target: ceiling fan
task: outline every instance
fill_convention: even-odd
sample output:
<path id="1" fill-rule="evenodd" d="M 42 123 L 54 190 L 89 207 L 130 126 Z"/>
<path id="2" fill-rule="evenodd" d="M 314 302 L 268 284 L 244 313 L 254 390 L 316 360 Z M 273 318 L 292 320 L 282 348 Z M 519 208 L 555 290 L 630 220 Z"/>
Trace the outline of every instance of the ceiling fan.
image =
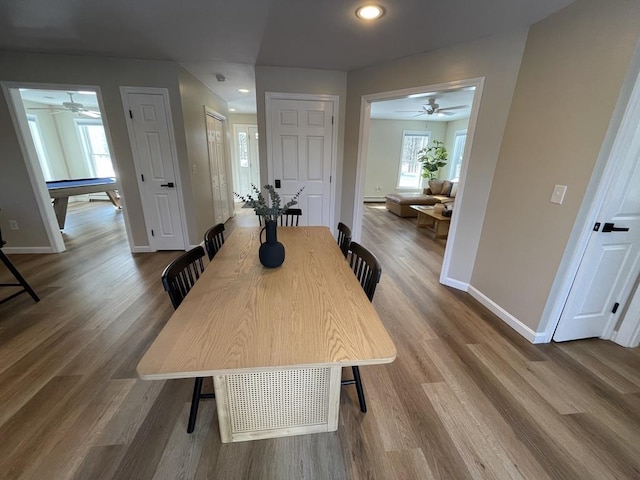
<path id="1" fill-rule="evenodd" d="M 459 109 L 468 108 L 468 105 L 461 105 L 449 107 L 441 108 L 437 102 L 435 97 L 428 98 L 428 103 L 423 105 L 421 110 L 397 111 L 398 112 L 409 112 L 418 113 L 414 117 L 420 116 L 425 114 L 430 115 L 436 114 L 439 115 L 454 115 L 454 113 L 449 111 Z"/>
<path id="2" fill-rule="evenodd" d="M 63 102 L 61 106 L 41 107 L 32 107 L 27 109 L 32 110 L 57 110 L 52 112 L 52 114 L 60 113 L 65 111 L 69 111 L 92 118 L 100 118 L 102 114 L 98 111 L 90 110 L 84 107 L 82 103 L 75 102 L 73 99 L 73 93 L 67 92 L 71 100 L 67 102 Z"/>

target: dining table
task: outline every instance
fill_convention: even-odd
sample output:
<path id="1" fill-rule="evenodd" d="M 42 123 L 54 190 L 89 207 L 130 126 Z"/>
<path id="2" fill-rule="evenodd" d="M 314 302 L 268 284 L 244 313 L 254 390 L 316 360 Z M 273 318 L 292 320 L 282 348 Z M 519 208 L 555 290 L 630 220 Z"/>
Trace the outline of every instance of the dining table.
<path id="1" fill-rule="evenodd" d="M 220 436 L 223 443 L 333 431 L 338 429 L 342 367 L 390 363 L 396 358 L 396 348 L 371 302 L 367 297 L 329 229 L 323 226 L 277 227 L 277 238 L 285 247 L 285 261 L 279 268 L 264 268 L 259 261 L 260 227 L 236 227 L 157 336 L 137 366 L 139 377 L 145 380 L 159 380 L 201 377 L 213 377 Z"/>

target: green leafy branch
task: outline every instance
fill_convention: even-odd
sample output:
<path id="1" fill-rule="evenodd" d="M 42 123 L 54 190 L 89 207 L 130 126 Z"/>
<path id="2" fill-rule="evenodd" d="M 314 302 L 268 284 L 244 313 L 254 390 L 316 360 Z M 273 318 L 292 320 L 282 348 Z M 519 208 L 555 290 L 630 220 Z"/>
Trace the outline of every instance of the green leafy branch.
<path id="1" fill-rule="evenodd" d="M 447 165 L 448 154 L 443 142 L 437 140 L 433 140 L 434 145 L 426 148 L 421 149 L 418 153 L 418 161 L 422 163 L 423 170 L 422 175 L 423 178 L 435 179 L 437 171 L 441 168 Z"/>
<path id="2" fill-rule="evenodd" d="M 269 202 L 266 199 L 258 187 L 252 184 L 253 194 L 243 195 L 234 192 L 234 195 L 239 199 L 247 203 L 250 207 L 254 209 L 255 213 L 260 216 L 266 221 L 275 221 L 282 215 L 284 211 L 299 203 L 297 201 L 301 193 L 304 189 L 304 186 L 294 195 L 290 201 L 283 205 L 279 194 L 272 185 L 264 185 L 263 188 L 268 192 Z"/>

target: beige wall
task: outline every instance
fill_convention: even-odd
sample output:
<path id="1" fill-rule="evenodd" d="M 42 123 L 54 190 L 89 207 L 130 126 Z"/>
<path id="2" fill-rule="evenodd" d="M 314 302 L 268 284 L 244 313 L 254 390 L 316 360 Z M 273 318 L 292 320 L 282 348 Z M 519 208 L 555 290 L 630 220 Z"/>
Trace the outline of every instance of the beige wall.
<path id="1" fill-rule="evenodd" d="M 444 141 L 447 122 L 428 122 L 428 128 L 424 128 L 427 122 L 423 120 L 406 121 L 402 120 L 372 119 L 370 125 L 369 141 L 368 145 L 364 193 L 365 199 L 371 197 L 383 198 L 385 194 L 399 191 L 397 186 L 401 155 L 403 131 L 422 131 L 430 133 L 430 145 L 433 140 Z M 379 186 L 380 190 L 375 189 Z"/>
<path id="2" fill-rule="evenodd" d="M 191 129 L 197 115 L 202 120 L 204 99 L 198 100 L 197 95 L 207 93 L 195 85 L 196 81 L 175 63 L 167 62 L 95 57 L 29 54 L 1 52 L 0 57 L 0 81 L 73 85 L 100 88 L 104 104 L 103 121 L 108 125 L 113 147 L 112 157 L 119 176 L 130 222 L 133 244 L 140 247 L 148 246 L 148 241 L 134 167 L 120 91 L 120 86 L 160 87 L 168 90 L 176 140 L 176 147 L 185 197 L 186 220 L 191 245 L 200 242 L 199 234 L 204 222 L 200 213 L 202 193 L 198 184 L 195 195 L 191 195 L 191 177 L 189 173 L 190 160 L 188 146 L 195 161 L 200 161 L 197 132 L 185 135 L 184 121 L 185 117 Z M 0 203 L 3 232 L 13 247 L 44 247 L 49 244 L 44 227 L 40 218 L 13 124 L 10 117 L 6 100 L 0 101 L 0 153 L 2 160 L 2 171 L 0 177 Z M 18 231 L 9 231 L 5 222 L 9 219 L 16 219 L 22 228 Z M 200 105 L 200 112 L 195 114 L 196 104 Z M 186 105 L 183 113 L 181 94 Z"/>
<path id="3" fill-rule="evenodd" d="M 205 106 L 214 111 L 226 117 L 228 113 L 226 103 L 187 71 L 180 69 L 179 80 L 184 127 L 178 135 L 184 136 L 188 155 L 188 162 L 180 162 L 181 178 L 190 178 L 191 189 L 184 191 L 186 209 L 193 212 L 195 216 L 195 222 L 189 228 L 189 236 L 191 245 L 196 245 L 200 243 L 206 230 L 214 225 L 213 198 L 209 160 L 205 118 Z M 228 137 L 227 140 L 227 163 L 228 179 L 231 184 L 231 167 L 229 161 Z M 196 169 L 195 175 L 193 171 L 194 165 Z"/>
<path id="4" fill-rule="evenodd" d="M 542 312 L 590 178 L 619 92 L 640 34 L 640 2 L 624 0 L 608 2 L 593 0 L 579 0 L 574 4 L 531 27 L 496 170 L 471 283 L 478 290 L 534 331 L 538 330 Z M 555 183 L 568 186 L 563 206 L 548 203 Z"/>
<path id="5" fill-rule="evenodd" d="M 257 114 L 242 114 L 230 113 L 228 117 L 229 123 L 231 125 L 238 124 L 257 125 Z"/>
<path id="6" fill-rule="evenodd" d="M 526 29 L 511 33 L 484 39 L 349 72 L 342 197 L 342 220 L 351 225 L 353 217 L 361 101 L 364 95 L 480 77 L 485 77 L 484 89 L 471 156 L 462 207 L 457 206 L 459 218 L 458 231 L 455 242 L 450 242 L 449 248 L 453 248 L 455 253 L 450 264 L 450 274 L 453 279 L 465 283 L 470 280 L 493 174 L 526 39 Z"/>
<path id="7" fill-rule="evenodd" d="M 262 184 L 267 183 L 267 167 L 266 130 L 265 113 L 265 92 L 336 95 L 339 97 L 337 153 L 336 196 L 336 204 L 335 215 L 336 223 L 341 220 L 340 216 L 341 204 L 341 189 L 343 162 L 345 111 L 347 88 L 347 72 L 293 68 L 257 66 L 255 71 L 256 79 L 256 90 L 258 129 L 260 133 L 259 140 L 260 171 Z"/>

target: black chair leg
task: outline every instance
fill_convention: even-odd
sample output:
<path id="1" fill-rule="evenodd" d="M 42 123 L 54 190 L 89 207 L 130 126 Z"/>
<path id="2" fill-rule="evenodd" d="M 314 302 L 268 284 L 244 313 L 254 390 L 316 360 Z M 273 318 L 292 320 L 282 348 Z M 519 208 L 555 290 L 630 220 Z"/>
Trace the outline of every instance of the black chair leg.
<path id="1" fill-rule="evenodd" d="M 203 377 L 198 377 L 195 379 L 193 392 L 189 418 L 188 423 L 187 433 L 191 433 L 194 431 L 198 408 L 203 381 Z"/>
<path id="2" fill-rule="evenodd" d="M 352 369 L 360 407 L 362 413 L 366 413 L 367 409 L 366 405 L 365 398 L 358 366 L 353 366 Z"/>
<path id="3" fill-rule="evenodd" d="M 1 284 L 0 286 L 22 286 L 23 290 L 7 297 L 0 301 L 1 304 L 21 294 L 26 292 L 32 297 L 35 302 L 39 302 L 40 300 L 38 296 L 28 283 L 0 248 L 0 258 L 0 259 L 5 265 L 19 283 L 17 284 Z M 1 249 L 2 245 L 0 242 L 0 247 Z"/>

